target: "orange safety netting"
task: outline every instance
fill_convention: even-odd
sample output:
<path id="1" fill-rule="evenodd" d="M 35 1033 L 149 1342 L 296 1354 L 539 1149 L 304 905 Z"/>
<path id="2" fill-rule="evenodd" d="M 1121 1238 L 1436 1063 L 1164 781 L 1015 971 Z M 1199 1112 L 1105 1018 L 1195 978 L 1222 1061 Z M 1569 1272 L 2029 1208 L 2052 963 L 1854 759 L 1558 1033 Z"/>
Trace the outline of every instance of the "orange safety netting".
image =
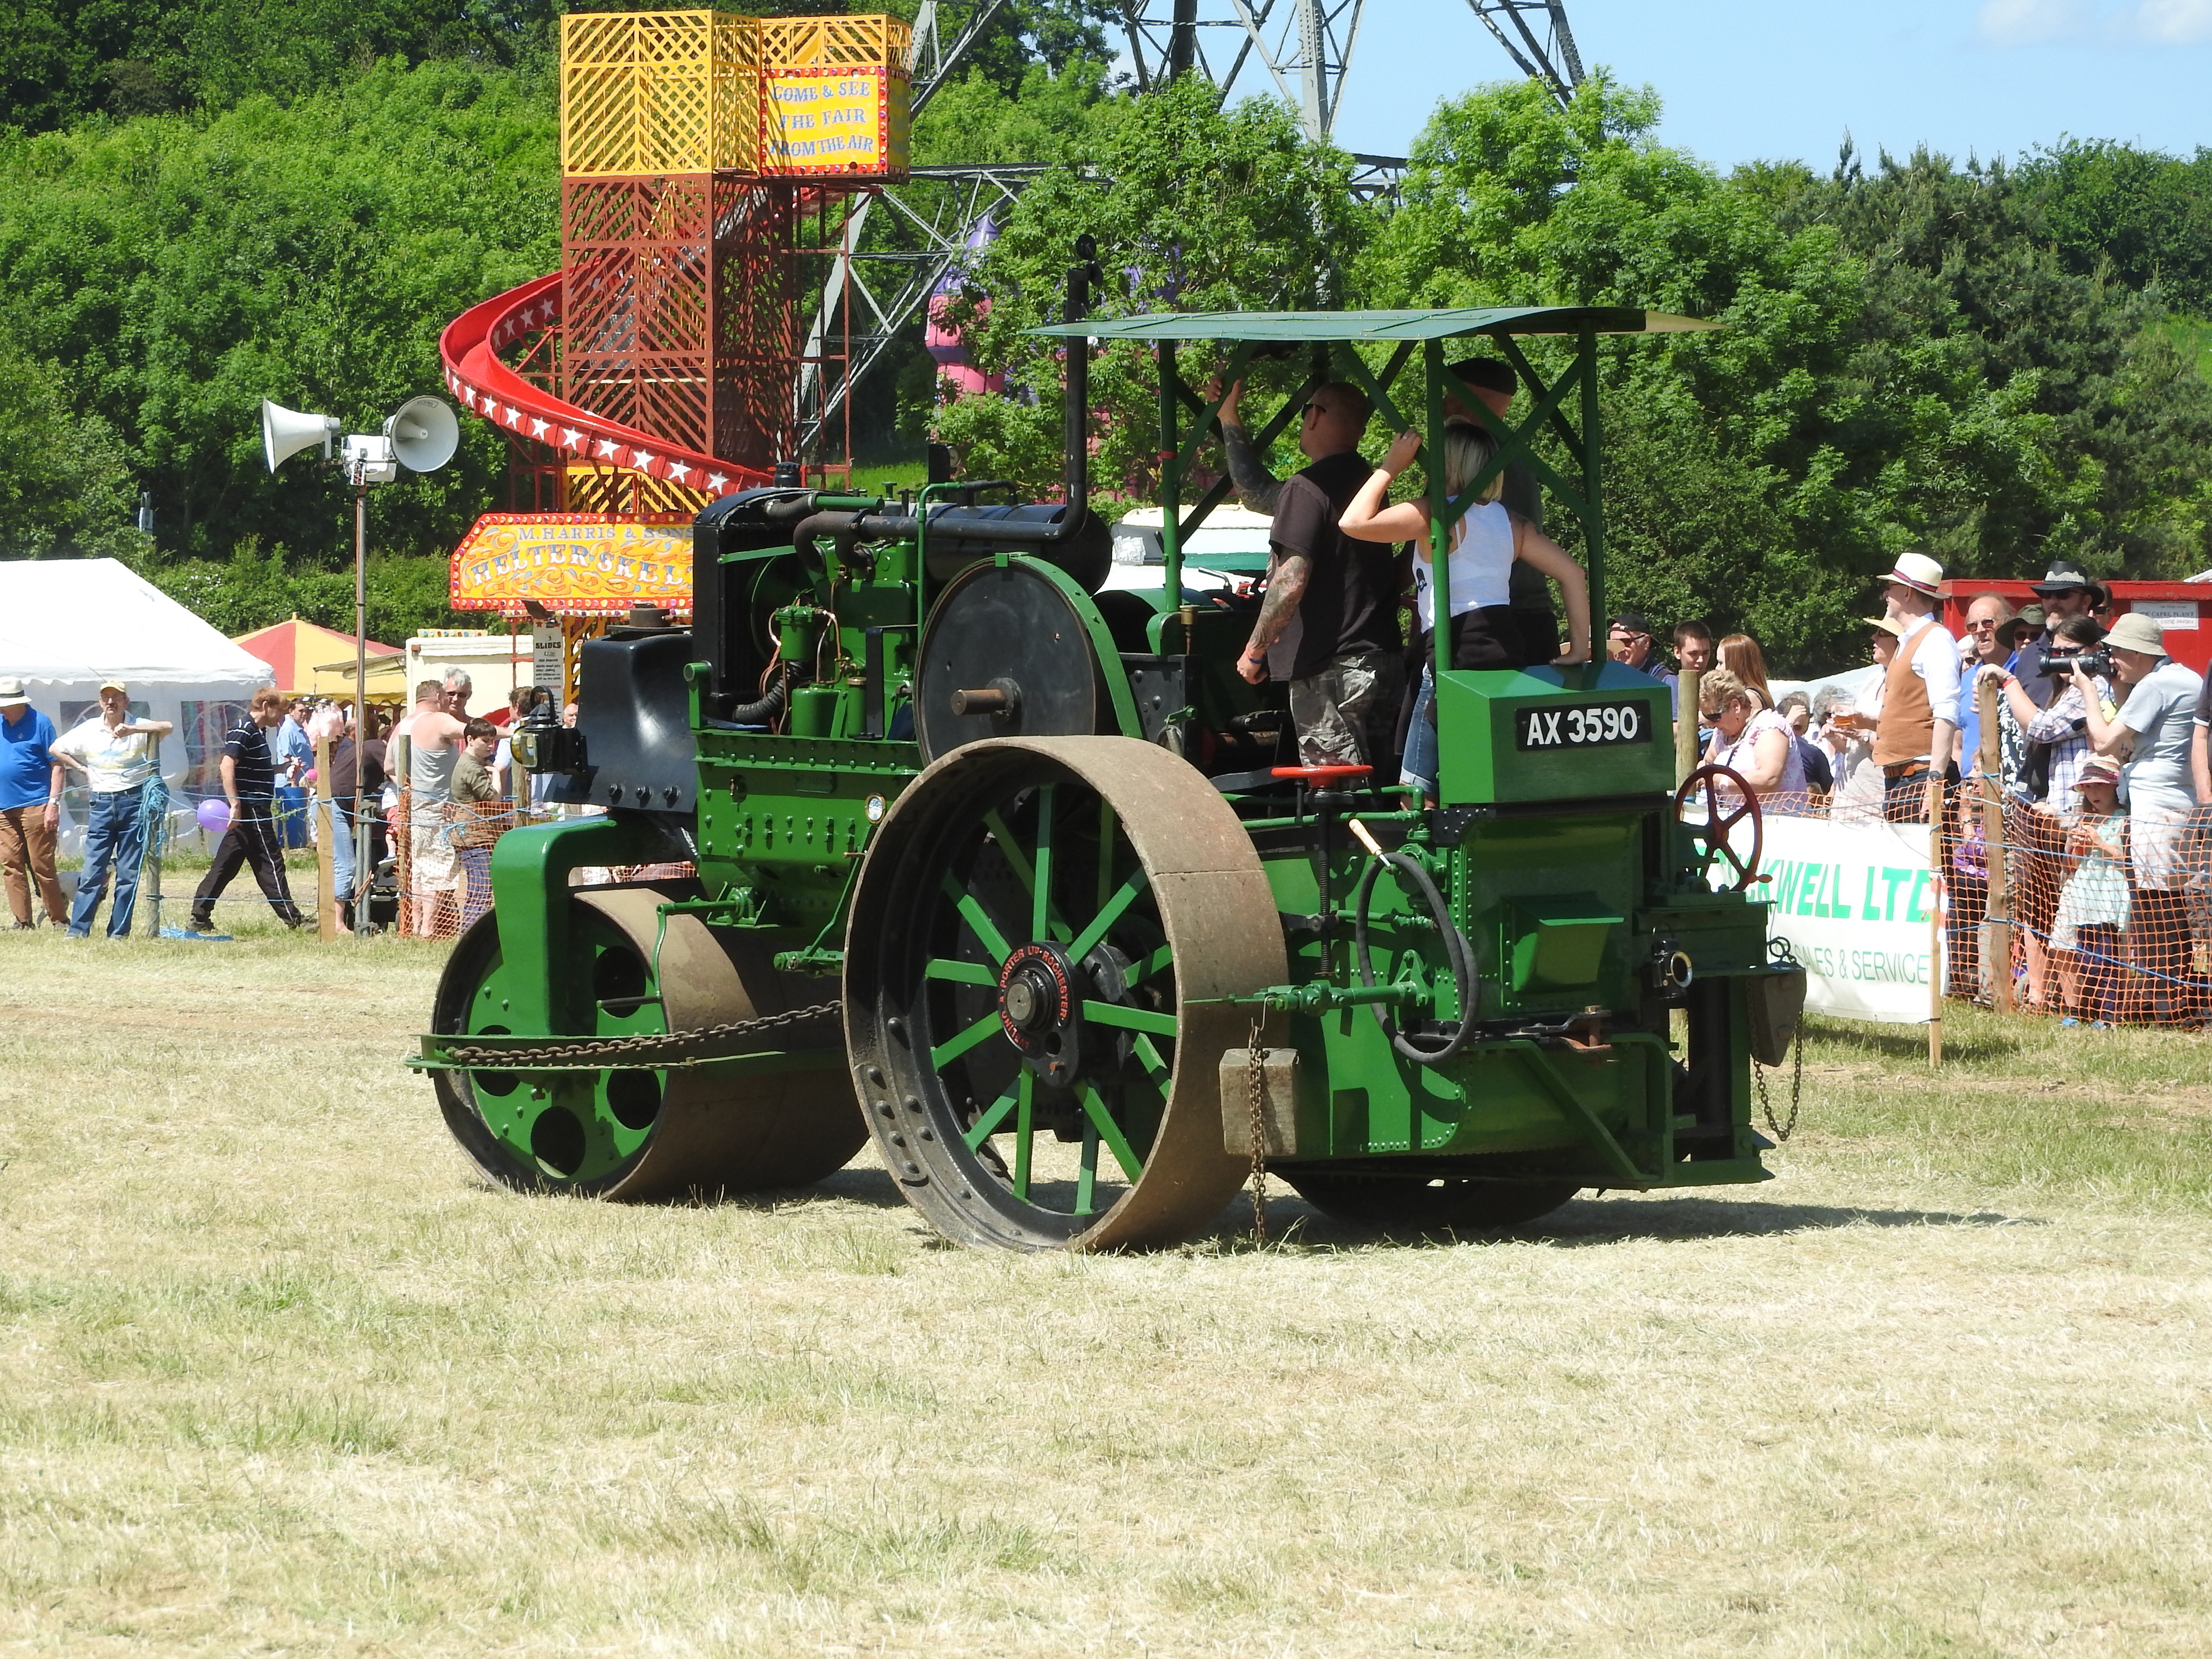
<path id="1" fill-rule="evenodd" d="M 1946 994 L 1995 1006 L 2112 1024 L 2199 1024 L 2212 1019 L 2212 805 L 2181 811 L 2122 811 L 2101 819 L 1990 790 L 1977 777 L 1945 786 L 1936 862 L 1942 901 Z M 1923 777 L 1885 805 L 1879 793 L 1768 793 L 1759 802 L 1767 819 L 1817 816 L 1838 823 L 1926 823 Z"/>
<path id="2" fill-rule="evenodd" d="M 500 836 L 516 826 L 589 809 L 519 807 L 506 801 L 465 805 L 447 800 L 417 802 L 411 790 L 401 790 L 389 823 L 398 902 L 397 931 L 404 935 L 431 939 L 452 939 L 482 916 L 491 906 L 490 866 L 493 848 Z M 638 881 L 686 878 L 696 873 L 691 863 L 583 867 L 570 873 L 571 887 L 591 887 Z"/>

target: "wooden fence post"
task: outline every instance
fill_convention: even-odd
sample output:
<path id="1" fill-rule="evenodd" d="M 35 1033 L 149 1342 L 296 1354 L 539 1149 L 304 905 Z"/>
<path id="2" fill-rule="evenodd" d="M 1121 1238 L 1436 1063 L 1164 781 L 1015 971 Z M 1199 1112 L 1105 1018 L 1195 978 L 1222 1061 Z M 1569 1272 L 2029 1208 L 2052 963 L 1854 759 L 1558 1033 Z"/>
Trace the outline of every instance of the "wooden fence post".
<path id="1" fill-rule="evenodd" d="M 1980 793 L 1987 865 L 1987 895 L 1981 957 L 1990 982 L 1992 1006 L 1999 1014 L 2009 1015 L 2015 1012 L 2011 962 L 2012 922 L 2002 786 L 2002 758 L 1998 732 L 2000 688 L 1995 677 L 1984 674 L 1978 677 L 1976 692 L 1979 726 Z"/>
<path id="2" fill-rule="evenodd" d="M 317 856 L 317 890 L 319 938 L 332 942 L 338 937 L 338 919 L 334 877 L 334 841 L 338 830 L 329 805 L 332 798 L 330 778 L 331 749 L 328 736 L 315 740 L 315 786 L 312 810 L 315 815 Z"/>
<path id="3" fill-rule="evenodd" d="M 1678 786 L 1698 767 L 1701 750 L 1698 742 L 1698 689 L 1702 676 L 1699 671 L 1682 671 L 1678 677 L 1677 714 L 1675 723 L 1675 770 Z"/>

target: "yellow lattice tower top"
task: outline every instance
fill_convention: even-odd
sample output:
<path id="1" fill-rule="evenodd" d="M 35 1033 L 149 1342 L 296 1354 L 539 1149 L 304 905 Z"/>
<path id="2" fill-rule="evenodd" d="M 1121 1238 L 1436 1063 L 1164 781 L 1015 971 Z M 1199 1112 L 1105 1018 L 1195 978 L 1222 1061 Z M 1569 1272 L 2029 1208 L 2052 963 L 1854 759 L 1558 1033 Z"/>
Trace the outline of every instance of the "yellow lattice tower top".
<path id="1" fill-rule="evenodd" d="M 762 36 L 761 64 L 768 70 L 838 68 L 888 70 L 902 77 L 908 73 L 911 58 L 911 28 L 905 21 L 890 15 L 872 15 L 768 18 L 758 21 Z"/>
<path id="2" fill-rule="evenodd" d="M 903 172 L 911 28 L 902 20 L 885 15 L 762 20 L 708 10 L 568 14 L 562 17 L 562 162 L 569 178 L 708 172 Z M 866 104 L 836 117 L 847 125 L 872 128 L 873 147 L 836 152 L 805 129 L 790 135 L 790 93 L 781 105 L 770 102 L 766 82 L 842 71 L 859 76 L 848 100 Z"/>

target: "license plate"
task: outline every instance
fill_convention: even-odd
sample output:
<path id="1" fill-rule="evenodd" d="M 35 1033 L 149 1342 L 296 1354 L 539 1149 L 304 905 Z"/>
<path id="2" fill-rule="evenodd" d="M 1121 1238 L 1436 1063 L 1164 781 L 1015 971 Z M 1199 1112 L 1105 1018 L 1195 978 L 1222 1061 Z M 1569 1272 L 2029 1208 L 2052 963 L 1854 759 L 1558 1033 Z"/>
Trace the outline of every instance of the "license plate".
<path id="1" fill-rule="evenodd" d="M 1516 747 L 1523 751 L 1650 744 L 1654 738 L 1648 706 L 1641 700 L 1547 708 L 1526 708 L 1516 711 Z"/>

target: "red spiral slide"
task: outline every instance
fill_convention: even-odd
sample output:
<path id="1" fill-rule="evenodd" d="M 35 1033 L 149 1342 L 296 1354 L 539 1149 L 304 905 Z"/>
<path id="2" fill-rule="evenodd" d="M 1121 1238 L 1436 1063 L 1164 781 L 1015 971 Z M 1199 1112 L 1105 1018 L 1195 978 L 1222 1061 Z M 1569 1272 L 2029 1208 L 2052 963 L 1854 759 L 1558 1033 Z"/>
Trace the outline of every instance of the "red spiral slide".
<path id="1" fill-rule="evenodd" d="M 496 354 L 527 331 L 559 322 L 562 308 L 562 275 L 556 271 L 482 302 L 457 317 L 441 334 L 441 351 L 447 386 L 471 411 L 514 432 L 589 461 L 641 472 L 718 495 L 732 489 L 771 484 L 772 474 L 673 445 L 564 402 L 515 374 Z"/>

